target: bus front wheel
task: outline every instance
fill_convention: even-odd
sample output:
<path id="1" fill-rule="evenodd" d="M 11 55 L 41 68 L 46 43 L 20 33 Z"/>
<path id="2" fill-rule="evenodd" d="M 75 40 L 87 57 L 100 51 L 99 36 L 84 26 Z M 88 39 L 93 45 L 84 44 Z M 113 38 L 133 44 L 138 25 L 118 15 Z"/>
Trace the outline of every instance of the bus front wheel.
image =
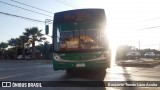
<path id="1" fill-rule="evenodd" d="M 66 69 L 66 73 L 73 73 L 73 70 L 71 69 Z"/>

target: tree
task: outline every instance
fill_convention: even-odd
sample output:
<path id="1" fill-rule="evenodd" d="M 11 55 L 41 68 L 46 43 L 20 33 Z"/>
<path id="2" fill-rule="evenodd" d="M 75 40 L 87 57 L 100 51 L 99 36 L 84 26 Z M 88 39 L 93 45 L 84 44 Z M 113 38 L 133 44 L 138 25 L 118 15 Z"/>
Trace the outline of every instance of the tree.
<path id="1" fill-rule="evenodd" d="M 27 43 L 29 39 L 27 38 L 29 37 L 23 35 L 19 37 L 20 41 L 20 42 L 22 45 L 21 44 L 22 50 L 22 57 L 24 61 L 25 58 L 25 43 L 27 46 L 26 42 Z"/>
<path id="2" fill-rule="evenodd" d="M 35 59 L 35 41 L 41 42 L 47 38 L 43 37 L 45 35 L 41 33 L 43 31 L 41 30 L 40 30 L 36 27 L 31 27 L 33 28 L 28 28 L 24 29 L 27 31 L 23 33 L 27 38 L 28 36 L 28 38 L 32 45 L 32 56 L 31 54 L 32 59 Z"/>
<path id="3" fill-rule="evenodd" d="M 12 46 L 15 50 L 14 51 L 14 59 L 17 59 L 17 48 L 20 44 L 21 46 L 20 39 L 18 38 L 14 38 L 16 39 L 12 38 L 8 41 L 8 45 Z"/>
<path id="4" fill-rule="evenodd" d="M 0 45 L 0 50 L 3 49 L 7 48 L 8 46 L 8 44 L 3 42 L 1 42 Z"/>
<path id="5" fill-rule="evenodd" d="M 8 44 L 3 42 L 1 42 L 0 45 L 0 58 L 2 55 L 2 58 L 4 58 L 4 54 L 5 48 L 9 47 L 8 46 Z"/>

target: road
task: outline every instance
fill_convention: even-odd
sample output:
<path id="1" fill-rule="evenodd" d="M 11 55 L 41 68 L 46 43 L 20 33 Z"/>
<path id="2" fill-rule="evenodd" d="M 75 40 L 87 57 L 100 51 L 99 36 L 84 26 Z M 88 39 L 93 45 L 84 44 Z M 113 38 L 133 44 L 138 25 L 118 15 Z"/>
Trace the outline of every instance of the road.
<path id="1" fill-rule="evenodd" d="M 102 73 L 96 72 L 85 72 L 85 71 L 72 74 L 67 74 L 64 70 L 58 71 L 54 71 L 52 68 L 52 63 L 51 65 L 50 61 L 43 61 L 39 60 L 35 61 L 18 61 L 12 60 L 6 61 L 2 60 L 1 62 L 0 60 L 0 81 L 160 81 L 160 65 L 150 68 L 142 67 L 122 67 L 115 64 L 114 66 L 109 69 L 105 70 L 107 71 Z M 41 90 L 57 90 L 61 89 L 66 90 L 129 90 L 160 90 L 160 87 L 49 87 L 45 88 L 30 88 L 30 90 L 36 90 L 34 89 Z M 9 90 L 12 88 L 0 88 L 0 90 L 2 89 L 5 90 Z M 23 89 L 21 88 L 13 88 L 16 90 L 21 90 Z M 29 89 L 27 88 L 22 88 L 25 90 Z"/>

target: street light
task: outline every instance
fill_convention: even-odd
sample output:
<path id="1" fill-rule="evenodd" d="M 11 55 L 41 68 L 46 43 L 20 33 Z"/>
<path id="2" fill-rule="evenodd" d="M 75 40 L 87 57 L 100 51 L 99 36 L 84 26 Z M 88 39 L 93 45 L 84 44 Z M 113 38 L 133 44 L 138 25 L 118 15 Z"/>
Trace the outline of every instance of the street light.
<path id="1" fill-rule="evenodd" d="M 49 25 L 47 24 L 52 24 L 49 22 L 53 22 L 54 21 L 50 19 L 46 19 L 45 22 L 45 34 L 48 35 L 49 33 Z"/>

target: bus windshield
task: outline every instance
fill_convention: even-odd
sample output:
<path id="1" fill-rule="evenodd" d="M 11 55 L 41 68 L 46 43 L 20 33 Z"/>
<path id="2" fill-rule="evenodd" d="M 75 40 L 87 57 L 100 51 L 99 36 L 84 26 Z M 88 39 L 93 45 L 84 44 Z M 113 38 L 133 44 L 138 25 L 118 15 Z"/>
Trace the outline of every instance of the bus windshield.
<path id="1" fill-rule="evenodd" d="M 59 25 L 56 29 L 57 32 L 56 33 L 57 35 L 55 40 L 54 41 L 54 42 L 56 46 L 54 47 L 56 51 L 73 51 L 77 50 L 81 51 L 86 50 L 101 50 L 105 48 L 106 46 L 104 45 L 106 41 L 105 34 L 104 30 L 91 29 L 87 29 L 79 27 L 79 26 L 76 22 L 76 24 L 74 23 L 73 25 L 77 25 L 78 27 L 74 26 L 72 26 L 74 28 L 67 30 L 63 30 L 63 27 L 67 26 L 71 26 L 70 25 L 66 24 Z"/>
<path id="2" fill-rule="evenodd" d="M 99 18 L 97 18 L 98 16 L 96 13 L 94 13 L 96 17 L 96 18 L 92 17 L 94 16 L 89 16 L 90 14 L 86 13 L 85 14 L 81 12 L 80 16 L 77 16 L 77 14 L 69 13 L 72 15 L 68 16 L 67 17 L 65 21 L 65 15 L 63 20 L 60 19 L 56 20 L 57 18 L 55 17 L 54 29 L 53 33 L 54 39 L 54 51 L 61 52 L 69 52 L 76 51 L 80 52 L 87 51 L 85 52 L 92 51 L 97 51 L 106 49 L 107 43 L 106 43 L 107 41 L 105 35 L 105 30 L 104 25 L 105 25 L 103 21 L 104 21 L 102 17 L 99 15 Z M 93 15 L 93 12 L 91 13 Z"/>

